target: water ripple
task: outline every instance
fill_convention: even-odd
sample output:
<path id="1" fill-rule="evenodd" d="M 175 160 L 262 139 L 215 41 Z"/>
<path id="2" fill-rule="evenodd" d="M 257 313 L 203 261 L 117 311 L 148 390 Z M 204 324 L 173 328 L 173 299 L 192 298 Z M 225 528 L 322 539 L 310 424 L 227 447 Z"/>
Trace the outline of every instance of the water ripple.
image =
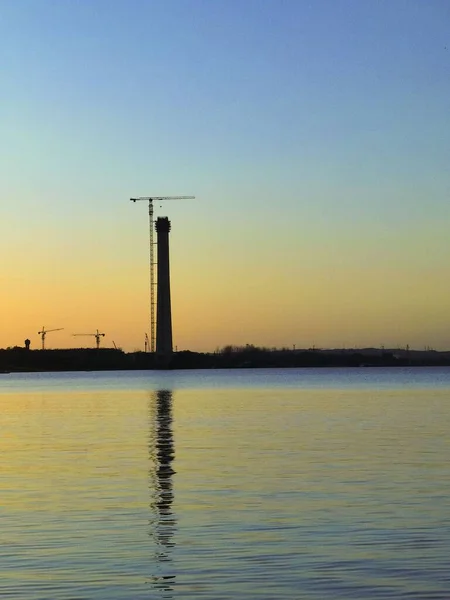
<path id="1" fill-rule="evenodd" d="M 12 600 L 138 600 L 146 598 L 296 600 L 354 599 L 442 600 L 450 598 L 450 515 L 447 502 L 450 495 L 450 446 L 447 440 L 450 422 L 450 390 L 429 385 L 428 389 L 396 389 L 359 390 L 355 379 L 353 389 L 293 390 L 291 382 L 269 389 L 223 386 L 218 379 L 216 389 L 148 389 L 73 389 L 0 393 L 0 447 L 2 463 L 0 518 L 2 525 L 0 596 Z"/>

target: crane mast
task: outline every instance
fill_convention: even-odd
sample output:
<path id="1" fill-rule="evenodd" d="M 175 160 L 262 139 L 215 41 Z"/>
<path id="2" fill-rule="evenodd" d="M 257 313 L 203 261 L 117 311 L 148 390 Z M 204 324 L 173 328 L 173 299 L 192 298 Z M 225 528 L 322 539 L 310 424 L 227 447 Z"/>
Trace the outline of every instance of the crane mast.
<path id="1" fill-rule="evenodd" d="M 155 353 L 156 328 L 155 309 L 156 304 L 155 295 L 155 266 L 156 264 L 154 258 L 154 214 L 153 201 L 186 199 L 194 199 L 196 196 L 155 196 L 151 197 L 144 197 L 130 198 L 130 201 L 148 201 L 149 223 L 149 257 L 150 279 L 150 352 Z"/>

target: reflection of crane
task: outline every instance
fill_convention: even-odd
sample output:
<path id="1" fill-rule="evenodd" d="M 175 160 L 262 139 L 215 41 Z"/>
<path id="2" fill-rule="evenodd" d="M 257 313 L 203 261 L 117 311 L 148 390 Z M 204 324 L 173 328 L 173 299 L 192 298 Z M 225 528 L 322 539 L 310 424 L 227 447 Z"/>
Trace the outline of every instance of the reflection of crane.
<path id="1" fill-rule="evenodd" d="M 65 328 L 58 328 L 50 330 L 45 330 L 45 328 L 43 325 L 42 330 L 43 331 L 38 332 L 38 335 L 41 335 L 42 343 L 42 350 L 46 349 L 45 348 L 45 338 L 47 333 L 57 331 L 63 330 Z"/>
<path id="2" fill-rule="evenodd" d="M 100 346 L 100 338 L 105 336 L 105 333 L 100 333 L 98 329 L 97 328 L 96 333 L 90 333 L 84 334 L 86 333 L 80 334 L 73 334 L 73 336 L 94 336 L 96 340 L 96 346 L 98 350 Z"/>
<path id="3" fill-rule="evenodd" d="M 155 269 L 154 252 L 153 229 L 153 201 L 171 200 L 178 199 L 194 199 L 196 196 L 172 196 L 160 197 L 154 196 L 156 197 L 146 197 L 130 198 L 130 201 L 136 202 L 137 201 L 148 201 L 149 205 L 149 221 L 150 263 L 150 351 L 155 353 L 155 289 L 154 291 L 155 283 Z"/>

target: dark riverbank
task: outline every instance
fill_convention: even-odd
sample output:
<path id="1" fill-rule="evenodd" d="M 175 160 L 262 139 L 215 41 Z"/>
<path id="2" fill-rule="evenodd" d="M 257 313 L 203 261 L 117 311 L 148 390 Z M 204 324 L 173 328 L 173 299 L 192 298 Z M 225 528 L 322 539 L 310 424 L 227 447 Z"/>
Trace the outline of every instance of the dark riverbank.
<path id="1" fill-rule="evenodd" d="M 242 348 L 227 348 L 217 353 L 202 353 L 186 351 L 174 353 L 169 368 L 175 369 L 244 368 L 340 367 L 381 366 L 450 366 L 450 352 L 402 350 L 381 350 L 375 349 L 353 350 L 289 350 L 285 349 L 277 350 L 260 349 L 250 346 Z M 129 370 L 158 369 L 158 364 L 154 354 L 141 352 L 126 353 L 118 349 L 98 349 L 28 350 L 21 348 L 0 350 L 0 372 L 79 371 Z"/>

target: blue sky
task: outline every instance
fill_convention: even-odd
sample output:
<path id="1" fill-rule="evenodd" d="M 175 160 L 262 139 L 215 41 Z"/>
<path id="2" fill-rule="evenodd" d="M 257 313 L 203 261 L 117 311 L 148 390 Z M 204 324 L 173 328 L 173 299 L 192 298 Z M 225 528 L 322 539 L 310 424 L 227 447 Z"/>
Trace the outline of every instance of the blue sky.
<path id="1" fill-rule="evenodd" d="M 1 56 L 0 169 L 2 252 L 14 251 L 15 276 L 8 269 L 3 277 L 21 277 L 24 289 L 37 289 L 30 282 L 40 270 L 50 296 L 78 295 L 81 281 L 86 281 L 86 305 L 99 317 L 111 294 L 125 294 L 125 275 L 136 272 L 137 297 L 145 286 L 145 212 L 127 204 L 129 196 L 153 194 L 196 194 L 193 203 L 164 206 L 161 213 L 173 217 L 173 268 L 177 274 L 195 268 L 195 291 L 178 288 L 179 297 L 190 296 L 193 301 L 175 316 L 183 344 L 190 347 L 239 342 L 213 326 L 211 335 L 183 333 L 186 321 L 201 319 L 201 302 L 224 303 L 242 316 L 263 296 L 272 298 L 271 307 L 288 297 L 307 298 L 309 281 L 301 269 L 343 276 L 333 289 L 337 314 L 326 329 L 330 332 L 342 320 L 349 326 L 344 300 L 351 281 L 358 286 L 358 269 L 381 267 L 409 275 L 409 284 L 397 292 L 404 305 L 410 288 L 432 272 L 430 303 L 420 305 L 429 328 L 414 334 L 414 319 L 396 334 L 401 343 L 446 345 L 447 334 L 437 334 L 439 312 L 449 299 L 438 280 L 448 268 L 449 191 L 450 5 L 442 1 L 295 0 L 71 1 L 3 1 L 0 11 Z M 253 335 L 258 343 L 286 343 L 296 335 L 269 307 L 261 318 L 271 326 L 260 328 L 243 317 L 233 335 Z M 124 346 L 137 345 L 146 327 L 146 297 L 136 310 L 142 322 L 123 323 Z M 364 336 L 364 317 L 345 343 L 374 343 L 370 324 Z M 38 307 L 24 316 L 26 323 L 52 319 L 51 307 Z M 336 343 L 341 333 L 328 335 L 319 327 L 315 335 L 323 345 Z M 244 289 L 242 304 L 232 302 L 240 285 L 250 285 L 255 277 L 255 295 Z M 391 315 L 392 294 L 386 293 L 376 305 Z M 87 296 L 102 277 L 105 287 L 96 291 L 98 307 Z M 120 306 L 106 325 L 111 329 L 120 318 Z M 298 346 L 314 342 L 299 331 Z M 305 283 L 294 290 L 290 286 L 294 276 Z M 386 282 L 399 280 L 394 271 L 386 276 Z M 10 305 L 21 288 L 12 286 Z M 221 302 L 210 288 L 221 289 Z M 301 272 L 288 271 L 293 262 Z M 372 281 L 383 281 L 380 273 Z"/>

